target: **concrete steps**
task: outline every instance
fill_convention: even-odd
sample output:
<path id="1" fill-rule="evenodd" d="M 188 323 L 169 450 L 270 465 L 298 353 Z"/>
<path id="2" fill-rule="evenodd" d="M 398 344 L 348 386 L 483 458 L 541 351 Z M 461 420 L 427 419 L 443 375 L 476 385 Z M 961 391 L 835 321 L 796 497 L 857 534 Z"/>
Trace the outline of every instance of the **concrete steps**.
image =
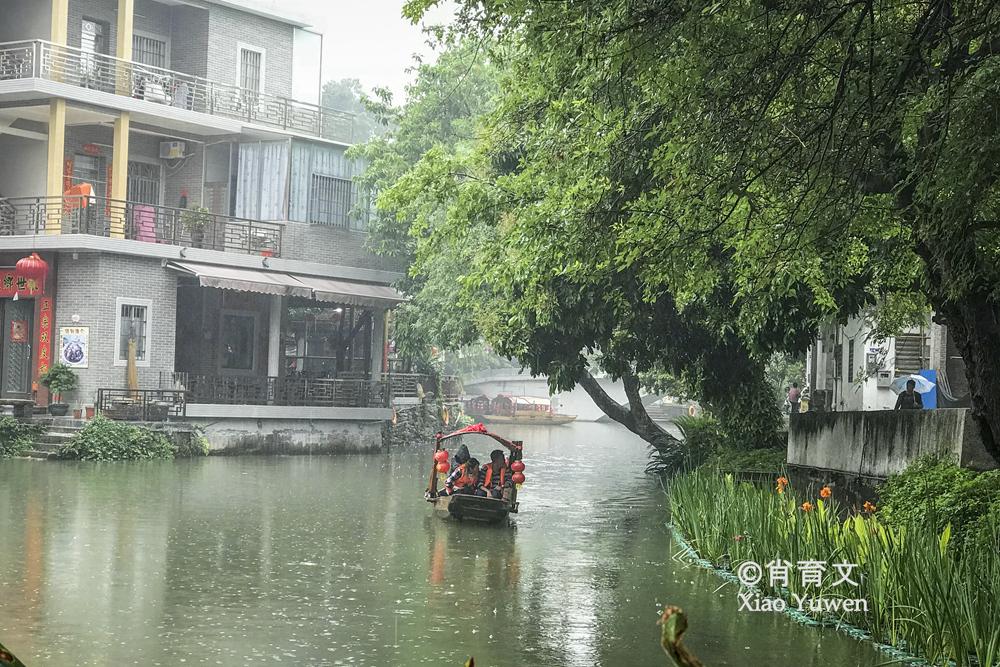
<path id="1" fill-rule="evenodd" d="M 76 420 L 66 417 L 55 418 L 51 417 L 40 417 L 35 419 L 34 423 L 45 426 L 45 431 L 35 439 L 30 450 L 26 453 L 24 457 L 38 459 L 52 459 L 57 458 L 59 449 L 70 442 L 76 433 L 80 431 L 86 422 L 82 420 Z"/>

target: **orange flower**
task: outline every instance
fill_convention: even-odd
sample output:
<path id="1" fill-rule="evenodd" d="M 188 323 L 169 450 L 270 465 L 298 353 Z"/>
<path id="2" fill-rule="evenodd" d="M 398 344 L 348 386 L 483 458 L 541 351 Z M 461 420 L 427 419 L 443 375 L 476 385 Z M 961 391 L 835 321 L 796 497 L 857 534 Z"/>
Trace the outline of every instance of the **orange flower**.
<path id="1" fill-rule="evenodd" d="M 820 497 L 824 498 L 824 499 L 828 498 L 833 494 L 829 486 L 823 486 L 819 493 Z"/>
<path id="2" fill-rule="evenodd" d="M 867 513 L 874 513 L 877 509 L 876 505 L 869 501 L 865 501 L 863 505 L 863 510 Z"/>
<path id="3" fill-rule="evenodd" d="M 801 509 L 805 512 L 809 512 L 813 509 L 813 505 L 809 502 L 807 501 L 803 503 L 802 502 Z"/>
<path id="4" fill-rule="evenodd" d="M 781 476 L 776 480 L 777 484 L 776 490 L 778 494 L 783 494 L 785 488 L 789 483 L 787 477 Z"/>

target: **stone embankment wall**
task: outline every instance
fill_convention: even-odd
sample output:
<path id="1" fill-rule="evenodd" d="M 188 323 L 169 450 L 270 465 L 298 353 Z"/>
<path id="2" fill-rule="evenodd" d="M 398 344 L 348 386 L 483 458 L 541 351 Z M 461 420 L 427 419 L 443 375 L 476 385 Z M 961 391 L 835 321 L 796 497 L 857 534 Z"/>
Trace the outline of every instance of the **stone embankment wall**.
<path id="1" fill-rule="evenodd" d="M 383 436 L 386 447 L 391 448 L 426 446 L 431 451 L 436 433 L 443 431 L 447 432 L 459 427 L 455 421 L 459 414 L 458 406 L 454 404 L 443 404 L 437 401 L 429 400 L 423 403 L 396 407 L 396 424 L 390 423 L 386 425 Z M 442 408 L 448 408 L 449 424 L 444 424 Z"/>
<path id="2" fill-rule="evenodd" d="M 332 421 L 281 419 L 229 419 L 212 421 L 206 419 L 193 421 L 203 429 L 210 444 L 210 454 L 215 455 L 258 454 L 314 454 L 367 452 L 379 450 L 382 446 L 382 421 Z"/>
<path id="3" fill-rule="evenodd" d="M 794 415 L 789 426 L 787 461 L 789 465 L 835 471 L 867 478 L 884 478 L 901 471 L 916 458 L 930 453 L 950 453 L 965 467 L 980 470 L 989 469 L 996 466 L 983 447 L 979 429 L 967 408 L 903 411 L 813 412 Z"/>

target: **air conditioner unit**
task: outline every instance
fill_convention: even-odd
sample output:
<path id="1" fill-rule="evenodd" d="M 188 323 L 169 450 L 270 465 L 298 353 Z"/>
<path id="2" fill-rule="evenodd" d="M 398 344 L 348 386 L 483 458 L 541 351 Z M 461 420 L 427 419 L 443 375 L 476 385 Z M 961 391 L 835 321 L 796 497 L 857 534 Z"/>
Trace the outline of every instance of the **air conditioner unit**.
<path id="1" fill-rule="evenodd" d="M 166 141 L 160 142 L 159 159 L 179 159 L 185 157 L 186 153 L 186 143 L 182 141 Z"/>

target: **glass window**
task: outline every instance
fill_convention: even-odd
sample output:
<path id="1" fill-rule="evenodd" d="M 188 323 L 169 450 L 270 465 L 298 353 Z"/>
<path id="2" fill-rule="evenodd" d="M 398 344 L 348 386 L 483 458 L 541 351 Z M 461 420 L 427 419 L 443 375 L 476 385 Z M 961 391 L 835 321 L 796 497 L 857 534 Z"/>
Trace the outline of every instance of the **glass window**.
<path id="1" fill-rule="evenodd" d="M 253 314 L 224 313 L 222 317 L 220 341 L 221 345 L 221 368 L 225 370 L 250 371 L 254 370 L 254 357 L 256 318 Z"/>
<path id="2" fill-rule="evenodd" d="M 352 180 L 314 174 L 312 178 L 310 197 L 310 223 L 343 227 L 350 228 L 350 215 L 353 203 L 353 184 Z"/>
<path id="3" fill-rule="evenodd" d="M 848 367 L 847 371 L 848 375 L 848 382 L 853 382 L 855 377 L 855 342 L 853 338 L 848 341 Z"/>
<path id="4" fill-rule="evenodd" d="M 119 312 L 120 321 L 119 326 L 118 353 L 116 358 L 120 361 L 127 361 L 130 343 L 134 340 L 136 351 L 136 362 L 147 362 L 147 329 L 148 307 L 143 305 L 121 302 Z"/>

